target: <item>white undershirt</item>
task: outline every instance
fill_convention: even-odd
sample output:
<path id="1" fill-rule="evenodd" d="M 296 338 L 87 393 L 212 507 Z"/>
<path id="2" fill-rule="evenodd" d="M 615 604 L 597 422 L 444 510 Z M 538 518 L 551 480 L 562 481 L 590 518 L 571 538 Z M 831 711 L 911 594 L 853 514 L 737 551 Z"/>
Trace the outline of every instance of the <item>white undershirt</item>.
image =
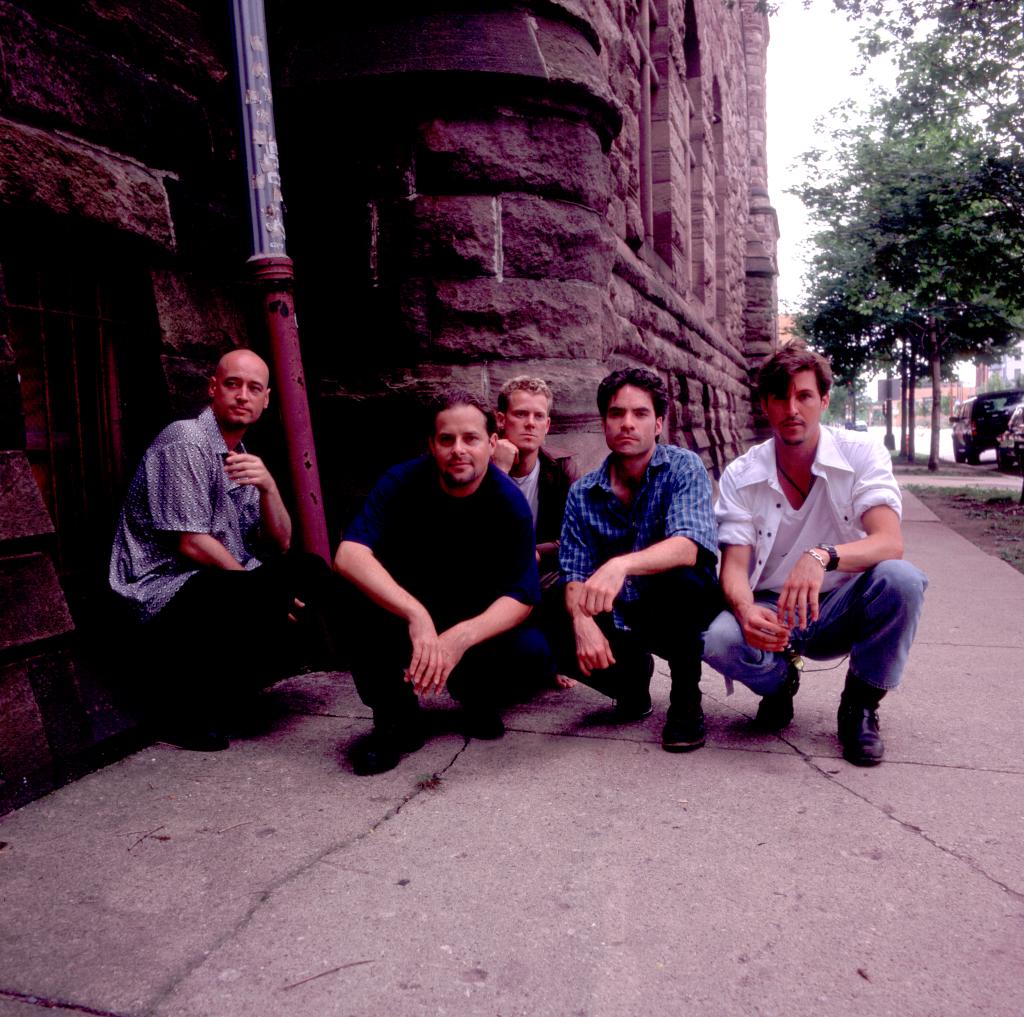
<path id="1" fill-rule="evenodd" d="M 530 507 L 533 520 L 535 530 L 538 518 L 538 508 L 539 504 L 538 489 L 540 469 L 540 462 L 539 457 L 532 471 L 523 477 L 509 475 L 522 492 Z"/>
<path id="2" fill-rule="evenodd" d="M 756 589 L 780 592 L 795 564 L 798 556 L 819 543 L 834 543 L 836 530 L 825 484 L 823 480 L 814 484 L 807 498 L 799 509 L 795 509 L 783 497 L 783 511 L 774 542 Z M 825 574 L 820 592 L 825 593 L 851 578 L 853 574 L 842 574 L 834 571 Z"/>

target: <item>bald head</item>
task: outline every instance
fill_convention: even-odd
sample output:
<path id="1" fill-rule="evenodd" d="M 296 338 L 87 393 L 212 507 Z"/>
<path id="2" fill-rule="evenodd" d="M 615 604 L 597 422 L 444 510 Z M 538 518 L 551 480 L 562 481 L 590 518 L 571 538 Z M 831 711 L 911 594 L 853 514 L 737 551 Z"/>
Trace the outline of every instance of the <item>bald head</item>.
<path id="1" fill-rule="evenodd" d="M 213 412 L 221 431 L 225 436 L 232 435 L 237 443 L 248 426 L 257 421 L 269 403 L 269 369 L 265 361 L 251 350 L 239 349 L 225 354 L 219 361 L 209 384 L 209 391 Z"/>
<path id="2" fill-rule="evenodd" d="M 237 371 L 262 372 L 262 379 L 264 387 L 269 387 L 269 367 L 263 359 L 251 350 L 245 349 L 237 349 L 228 352 L 221 357 L 217 364 L 214 377 L 224 377 L 229 374 Z"/>

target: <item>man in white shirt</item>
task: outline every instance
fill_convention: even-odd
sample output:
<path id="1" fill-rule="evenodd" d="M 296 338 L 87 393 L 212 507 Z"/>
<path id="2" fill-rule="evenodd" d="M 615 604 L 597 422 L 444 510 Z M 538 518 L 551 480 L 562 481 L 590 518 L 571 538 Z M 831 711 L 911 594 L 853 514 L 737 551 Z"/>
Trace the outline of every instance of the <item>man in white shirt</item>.
<path id="1" fill-rule="evenodd" d="M 774 436 L 731 463 L 723 474 L 716 510 L 722 554 L 721 585 L 730 610 L 720 613 L 705 634 L 705 660 L 731 680 L 741 681 L 762 697 L 756 721 L 765 730 L 778 730 L 790 723 L 800 676 L 793 657 L 830 658 L 850 654 L 850 665 L 838 712 L 838 731 L 844 758 L 858 766 L 877 765 L 884 754 L 876 710 L 885 692 L 899 685 L 921 611 L 927 577 L 902 559 L 901 497 L 886 449 L 866 435 L 821 425 L 820 418 L 827 407 L 832 379 L 828 361 L 799 342 L 790 343 L 764 363 L 758 376 L 757 391 Z"/>

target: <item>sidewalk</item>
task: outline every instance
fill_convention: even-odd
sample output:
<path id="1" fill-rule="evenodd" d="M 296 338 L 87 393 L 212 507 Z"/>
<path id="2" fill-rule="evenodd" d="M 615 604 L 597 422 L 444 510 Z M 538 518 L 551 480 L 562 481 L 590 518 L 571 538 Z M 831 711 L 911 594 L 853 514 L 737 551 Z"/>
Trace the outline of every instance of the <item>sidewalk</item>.
<path id="1" fill-rule="evenodd" d="M 859 770 L 840 759 L 833 729 L 844 664 L 809 662 L 793 725 L 778 738 L 750 730 L 757 699 L 743 688 L 727 700 L 720 678 L 705 672 L 708 747 L 691 755 L 669 755 L 658 746 L 668 683 L 658 674 L 655 717 L 636 726 L 609 726 L 603 698 L 583 688 L 551 693 L 509 715 L 507 737 L 495 743 L 469 742 L 451 732 L 457 713 L 445 704 L 436 711 L 437 736 L 390 774 L 357 779 L 343 760 L 346 747 L 369 723 L 346 675 L 292 678 L 268 694 L 278 711 L 272 731 L 210 756 L 154 746 L 0 819 L 0 1017 L 30 1017 L 37 1013 L 203 1017 L 413 1017 L 449 1014 L 488 1017 L 719 1017 L 883 1017 L 1016 1017 L 1024 1011 L 1024 700 L 1021 694 L 1023 576 L 959 538 L 910 495 L 906 498 L 907 555 L 932 577 L 925 612 L 903 689 L 882 703 L 888 759 L 879 769 Z"/>

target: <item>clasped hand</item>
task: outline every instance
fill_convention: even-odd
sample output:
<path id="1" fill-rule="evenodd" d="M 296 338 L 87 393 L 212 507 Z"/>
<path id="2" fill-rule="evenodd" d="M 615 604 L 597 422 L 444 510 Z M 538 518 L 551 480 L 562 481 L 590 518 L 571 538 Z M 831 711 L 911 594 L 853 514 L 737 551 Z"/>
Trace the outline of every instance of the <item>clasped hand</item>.
<path id="1" fill-rule="evenodd" d="M 419 695 L 438 694 L 444 686 L 450 674 L 459 663 L 467 647 L 457 625 L 439 634 L 429 616 L 415 619 L 409 623 L 409 634 L 412 647 L 412 656 L 404 677 Z"/>
<path id="2" fill-rule="evenodd" d="M 593 617 L 598 614 L 611 611 L 615 600 L 621 591 L 626 579 L 626 569 L 616 558 L 612 558 L 601 566 L 580 586 L 579 608 L 583 614 Z"/>

